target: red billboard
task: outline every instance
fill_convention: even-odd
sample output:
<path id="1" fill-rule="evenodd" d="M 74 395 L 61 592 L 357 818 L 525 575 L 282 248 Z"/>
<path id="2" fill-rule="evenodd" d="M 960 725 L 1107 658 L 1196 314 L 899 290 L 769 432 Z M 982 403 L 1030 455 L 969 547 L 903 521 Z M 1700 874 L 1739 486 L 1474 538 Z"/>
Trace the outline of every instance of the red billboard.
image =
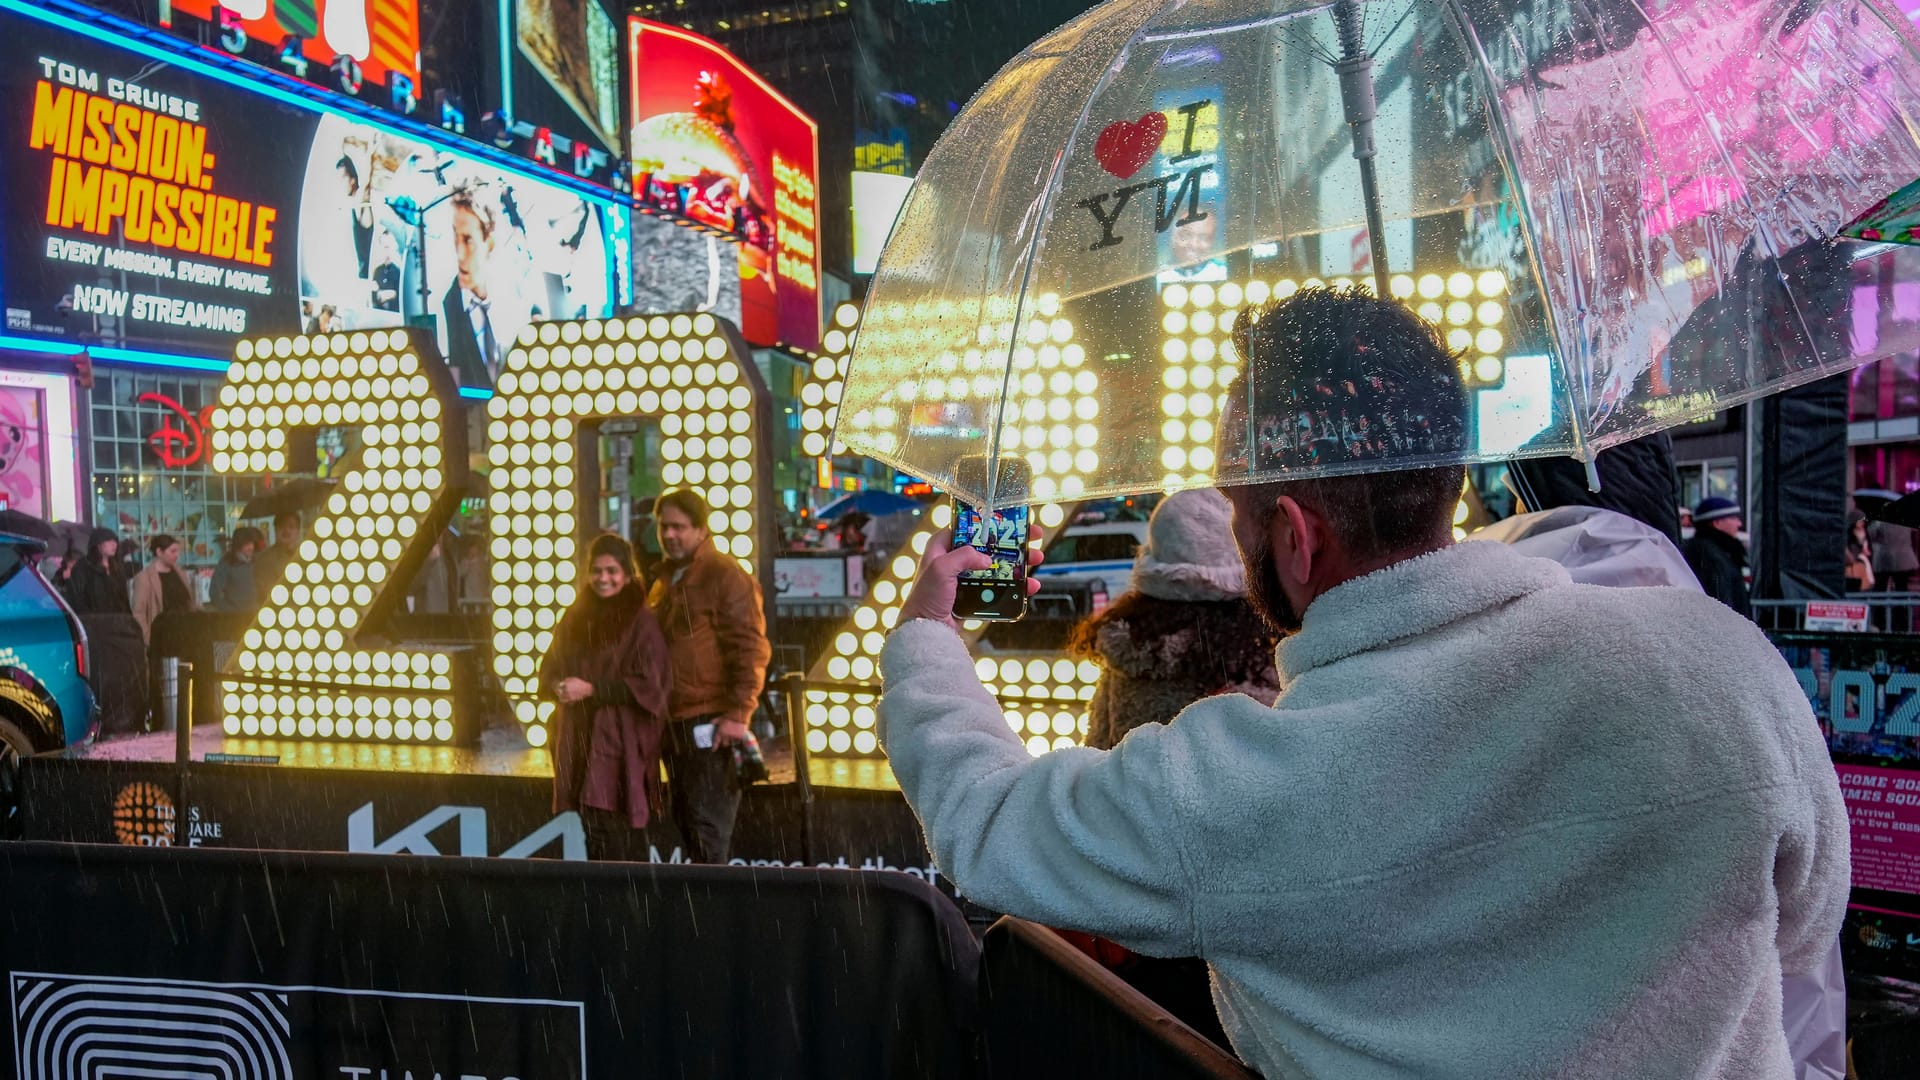
<path id="1" fill-rule="evenodd" d="M 285 51 L 296 43 L 299 49 L 285 54 L 325 67 L 339 56 L 351 56 L 368 82 L 384 84 L 389 71 L 404 76 L 417 88 L 420 84 L 420 32 L 417 0 L 329 0 L 325 5 L 308 0 L 270 3 L 266 0 L 172 0 L 174 10 L 218 24 L 230 33 L 258 40 Z M 229 52 L 242 52 L 229 44 Z"/>
<path id="2" fill-rule="evenodd" d="M 815 351 L 820 339 L 819 291 L 818 140 L 814 121 L 717 43 L 676 27 L 636 18 L 629 21 L 631 137 L 634 194 L 641 204 L 729 236 L 739 243 L 743 335 L 757 345 L 787 344 Z"/>

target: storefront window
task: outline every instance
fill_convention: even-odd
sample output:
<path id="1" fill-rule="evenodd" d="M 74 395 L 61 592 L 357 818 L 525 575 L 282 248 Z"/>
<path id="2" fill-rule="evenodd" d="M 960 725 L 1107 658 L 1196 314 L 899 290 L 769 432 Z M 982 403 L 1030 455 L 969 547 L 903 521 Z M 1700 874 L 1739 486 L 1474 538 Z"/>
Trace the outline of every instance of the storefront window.
<path id="1" fill-rule="evenodd" d="M 1738 462 L 1734 459 L 1716 459 L 1711 461 L 1682 463 L 1677 470 L 1681 483 L 1682 505 L 1691 507 L 1708 497 L 1724 498 L 1739 502 L 1738 479 Z"/>
<path id="2" fill-rule="evenodd" d="M 1854 422 L 1897 419 L 1920 416 L 1920 353 L 1904 353 L 1857 368 L 1851 375 L 1849 401 L 1849 420 Z"/>
<path id="3" fill-rule="evenodd" d="M 1920 490 L 1920 444 L 1908 443 L 1881 444 L 1854 447 L 1854 489 L 1871 488 L 1884 488 L 1901 493 Z"/>
<path id="4" fill-rule="evenodd" d="M 1872 421 L 1879 419 L 1879 402 L 1880 372 L 1884 361 L 1878 361 L 1860 366 L 1851 372 L 1850 379 L 1848 416 L 1849 422 Z"/>
<path id="5" fill-rule="evenodd" d="M 95 523 L 113 529 L 137 546 L 161 532 L 180 538 L 185 549 L 183 563 L 205 566 L 216 562 L 224 551 L 223 540 L 238 525 L 245 502 L 263 490 L 265 477 L 224 475 L 213 472 L 203 418 L 206 410 L 217 401 L 220 378 L 123 370 L 98 371 L 92 397 L 92 498 Z"/>

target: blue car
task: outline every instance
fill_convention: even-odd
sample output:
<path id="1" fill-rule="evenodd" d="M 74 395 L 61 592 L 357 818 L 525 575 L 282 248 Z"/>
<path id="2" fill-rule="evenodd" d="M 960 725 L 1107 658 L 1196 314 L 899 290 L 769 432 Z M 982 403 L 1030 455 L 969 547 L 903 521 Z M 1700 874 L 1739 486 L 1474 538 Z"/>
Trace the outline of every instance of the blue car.
<path id="1" fill-rule="evenodd" d="M 36 567 L 46 545 L 40 540 L 10 533 L 0 533 L 0 760 L 82 744 L 93 736 L 96 722 L 94 694 L 87 677 L 90 659 L 84 630 L 76 614 Z"/>

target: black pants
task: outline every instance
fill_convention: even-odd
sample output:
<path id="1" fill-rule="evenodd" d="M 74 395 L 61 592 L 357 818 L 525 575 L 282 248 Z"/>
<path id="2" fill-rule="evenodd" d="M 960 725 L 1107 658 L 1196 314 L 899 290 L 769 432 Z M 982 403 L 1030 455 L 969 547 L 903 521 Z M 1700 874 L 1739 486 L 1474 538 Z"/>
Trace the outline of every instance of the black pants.
<path id="1" fill-rule="evenodd" d="M 663 754 L 668 776 L 667 791 L 672 817 L 681 835 L 682 851 L 690 862 L 724 864 L 729 859 L 730 843 L 741 795 L 733 780 L 731 754 L 722 749 L 695 747 L 692 730 L 700 724 L 716 722 L 714 716 L 671 721 L 666 727 Z"/>
<path id="2" fill-rule="evenodd" d="M 632 828 L 627 813 L 581 807 L 578 812 L 582 823 L 588 861 L 645 862 L 649 860 L 648 837 L 646 831 Z"/>

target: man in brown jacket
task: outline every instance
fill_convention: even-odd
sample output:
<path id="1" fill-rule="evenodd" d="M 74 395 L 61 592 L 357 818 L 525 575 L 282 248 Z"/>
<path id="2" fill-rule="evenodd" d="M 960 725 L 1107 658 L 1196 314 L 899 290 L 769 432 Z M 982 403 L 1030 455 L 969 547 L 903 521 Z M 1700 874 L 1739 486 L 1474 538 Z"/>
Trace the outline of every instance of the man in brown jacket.
<path id="1" fill-rule="evenodd" d="M 668 797 L 687 857 L 694 862 L 726 863 L 740 794 L 732 779 L 731 745 L 748 737 L 748 724 L 757 706 L 771 655 L 759 586 L 733 559 L 713 548 L 708 529 L 709 507 L 696 491 L 676 488 L 661 495 L 655 505 L 656 529 L 666 561 L 657 568 L 649 599 L 669 646 L 673 679 L 663 757 L 669 773 Z"/>

